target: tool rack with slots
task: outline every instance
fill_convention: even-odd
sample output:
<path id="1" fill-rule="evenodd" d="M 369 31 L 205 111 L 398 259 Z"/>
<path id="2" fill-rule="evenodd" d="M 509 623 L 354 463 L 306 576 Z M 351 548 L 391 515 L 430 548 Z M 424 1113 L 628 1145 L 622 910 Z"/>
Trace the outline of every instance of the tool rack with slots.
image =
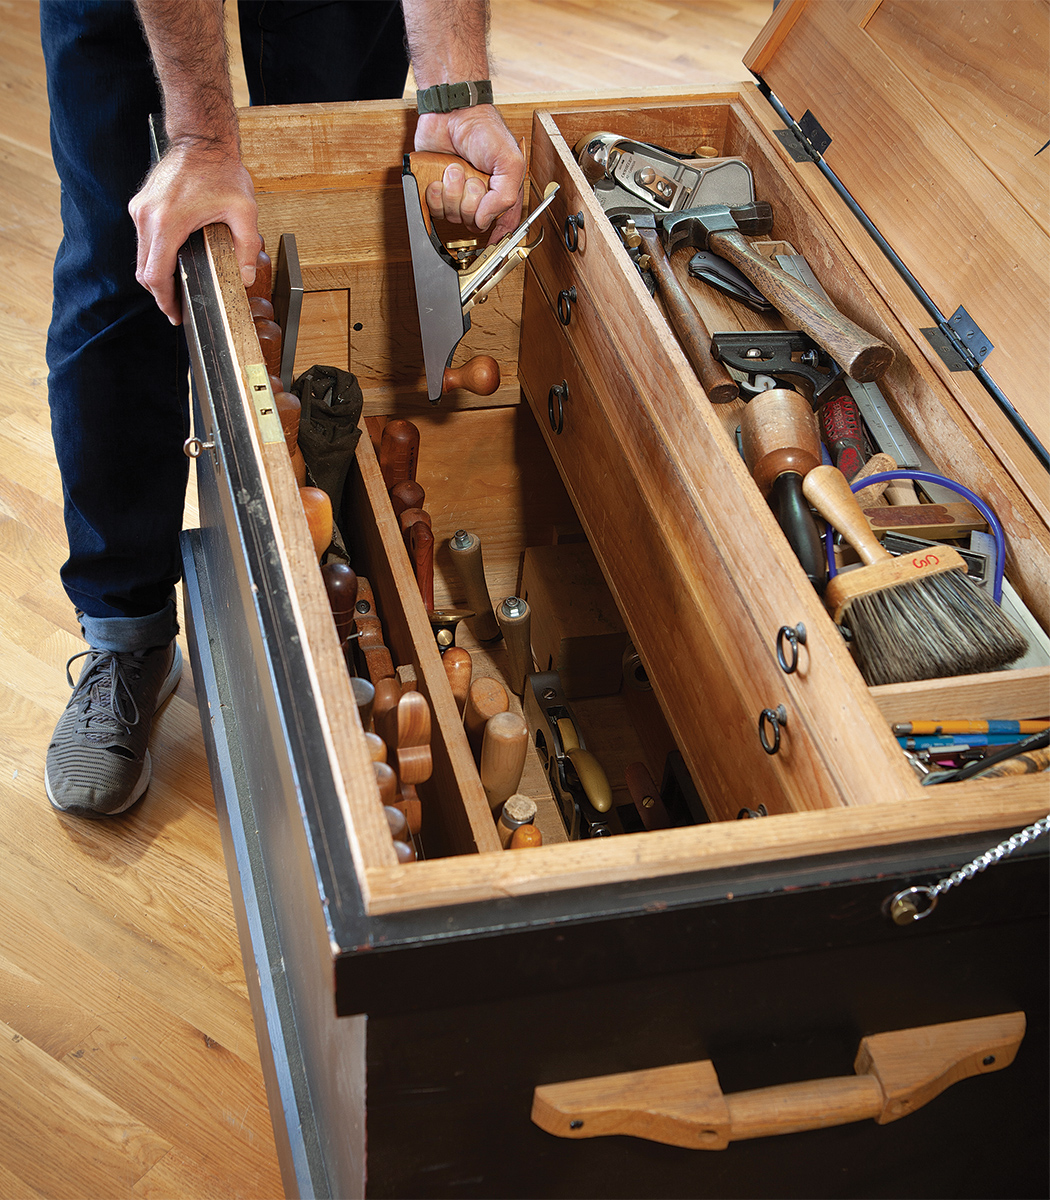
<path id="1" fill-rule="evenodd" d="M 1045 629 L 1049 544 L 1041 403 L 1031 387 L 1047 353 L 1034 298 L 1047 298 L 1045 175 L 1008 147 L 1023 132 L 1007 88 L 987 94 L 1006 144 L 965 145 L 973 92 L 944 67 L 961 47 L 991 75 L 1013 61 L 1009 32 L 991 25 L 924 28 L 936 5 L 783 2 L 748 60 L 791 115 L 813 114 L 832 140 L 824 156 L 946 317 L 962 304 L 996 348 L 976 372 L 954 370 L 924 332 L 934 320 L 754 84 L 662 97 L 523 100 L 501 106 L 514 134 L 528 139 L 532 196 L 559 182 L 540 245 L 476 312 L 460 353 L 490 353 L 501 363 L 502 387 L 486 399 L 455 391 L 433 408 L 425 402 L 399 171 L 414 117 L 404 105 L 313 106 L 243 113 L 242 138 L 269 247 L 294 232 L 304 284 L 296 370 L 318 362 L 351 367 L 363 386 L 366 419 L 354 476 L 353 551 L 373 586 L 394 660 L 411 665 L 434 714 L 433 778 L 420 788 L 428 823 L 425 862 L 396 862 L 283 439 L 258 420 L 246 380 L 260 355 L 230 246 L 220 227 L 194 238 L 183 259 L 196 386 L 201 528 L 185 537 L 187 610 L 204 726 L 288 1192 L 339 1195 L 687 1195 L 1032 1193 L 1045 1183 L 1029 1152 L 1045 1135 L 1046 945 L 1046 855 L 1037 841 L 953 893 L 928 920 L 901 929 L 883 906 L 902 887 L 935 881 L 1048 810 L 1045 776 L 923 788 L 888 730 L 891 719 L 1046 712 L 1048 668 L 868 689 L 738 456 L 725 413 L 711 405 L 572 158 L 575 141 L 598 128 L 686 151 L 699 143 L 745 158 L 776 216 L 772 236 L 804 256 L 838 308 L 895 347 L 897 361 L 880 383 L 890 405 L 933 464 L 983 495 L 1007 525 L 1007 579 Z M 421 428 L 420 463 L 439 546 L 463 526 L 480 534 L 493 597 L 516 592 L 523 549 L 578 521 L 593 549 L 654 690 L 579 702 L 580 722 L 617 763 L 679 749 L 713 819 L 710 824 L 502 852 L 377 466 L 373 441 L 391 416 L 409 417 Z M 713 1156 L 635 1138 L 556 1138 L 529 1119 L 536 1087 L 711 1058 L 725 1093 L 850 1072 L 857 1047 L 868 1035 L 1018 1012 L 1028 1016 L 1022 1049 L 1007 1070 L 963 1083 L 892 1126 L 864 1123 L 735 1144 Z M 914 148 L 887 173 L 859 141 L 863 133 Z M 794 672 L 777 662 L 778 631 L 805 625 Z M 849 78 L 852 102 L 829 113 L 818 103 L 836 77 Z M 439 552 L 435 602 L 455 606 L 456 581 Z M 776 754 L 763 747 L 761 714 L 780 713 Z M 741 322 L 739 310 L 712 299 L 706 323 Z M 966 194 L 950 207 L 938 200 L 962 176 Z M 558 297 L 575 288 L 569 323 L 559 320 Z M 966 261 L 944 266 L 960 240 Z"/>

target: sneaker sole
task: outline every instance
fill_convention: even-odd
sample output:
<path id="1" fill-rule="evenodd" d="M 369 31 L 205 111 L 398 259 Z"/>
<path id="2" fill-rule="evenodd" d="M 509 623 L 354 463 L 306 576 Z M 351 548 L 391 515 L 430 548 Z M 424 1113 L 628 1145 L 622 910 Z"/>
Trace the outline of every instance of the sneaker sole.
<path id="1" fill-rule="evenodd" d="M 57 803 L 52 793 L 50 781 L 45 768 L 45 790 L 52 807 L 58 812 L 83 818 L 102 820 L 125 813 L 140 799 L 146 790 L 151 778 L 152 762 L 148 747 L 144 754 L 143 769 L 133 789 L 131 797 L 121 808 L 106 812 L 78 806 L 64 807 Z M 175 689 L 181 676 L 183 665 L 183 657 L 180 648 L 176 642 L 172 665 L 161 687 L 154 713 L 154 718 Z"/>

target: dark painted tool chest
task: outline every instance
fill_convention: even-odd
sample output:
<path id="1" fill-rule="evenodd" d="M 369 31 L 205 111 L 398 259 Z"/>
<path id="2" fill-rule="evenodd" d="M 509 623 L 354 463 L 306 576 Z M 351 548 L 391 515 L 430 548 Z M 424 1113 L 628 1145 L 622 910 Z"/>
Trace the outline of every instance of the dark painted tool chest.
<path id="1" fill-rule="evenodd" d="M 938 882 L 1050 811 L 1047 774 L 923 787 L 888 727 L 896 719 L 1046 715 L 1050 672 L 1044 661 L 992 674 L 868 688 L 749 475 L 733 439 L 740 409 L 709 403 L 659 306 L 645 289 L 572 155 L 579 138 L 600 129 L 686 153 L 700 146 L 747 160 L 782 251 L 804 256 L 835 306 L 896 351 L 879 393 L 931 467 L 985 497 L 1006 527 L 1006 586 L 1045 631 L 1050 554 L 1046 452 L 1047 299 L 1045 4 L 781 3 L 746 61 L 760 81 L 669 96 L 534 97 L 500 105 L 511 129 L 528 142 L 530 202 L 560 184 L 530 259 L 477 308 L 457 357 L 495 356 L 503 382 L 488 398 L 456 389 L 432 407 L 426 399 L 400 177 L 415 114 L 402 103 L 257 109 L 242 113 L 242 138 L 269 250 L 293 234 L 303 293 L 294 370 L 324 363 L 353 371 L 365 397 L 347 540 L 354 568 L 371 582 L 393 661 L 410 669 L 433 714 L 433 775 L 421 786 L 420 862 L 398 863 L 254 328 L 226 229 L 214 226 L 193 238 L 181 257 L 195 385 L 201 527 L 184 535 L 186 615 L 202 717 L 286 1188 L 291 1196 L 1044 1196 L 1047 1184 L 1047 840 L 1035 840 L 947 890 L 927 918 L 898 926 L 887 910 L 897 892 Z M 669 748 L 678 752 L 710 822 L 568 842 L 535 755 L 520 784 L 541 806 L 542 848 L 503 852 L 380 472 L 375 449 L 388 419 L 412 419 L 435 540 L 435 606 L 464 607 L 447 543 L 463 527 L 481 537 L 492 600 L 518 593 L 525 548 L 586 537 L 651 687 L 573 701 L 576 714 L 622 805 L 624 765 L 645 760 L 658 780 Z M 711 1060 L 724 1095 L 852 1075 L 859 1045 L 877 1034 L 1024 1012 L 1025 1032 L 1013 1062 L 986 1061 L 903 1120 L 860 1120 L 700 1150 L 623 1132 L 591 1137 L 587 1122 L 554 1136 L 531 1118 L 537 1087 Z M 697 287 L 691 293 L 710 329 L 759 331 L 783 326 Z M 960 305 L 991 348 L 978 363 L 947 343 Z M 465 621 L 458 632 L 482 673 L 506 672 L 506 650 L 478 645 Z M 806 631 L 792 671 L 777 656 L 799 625 Z"/>

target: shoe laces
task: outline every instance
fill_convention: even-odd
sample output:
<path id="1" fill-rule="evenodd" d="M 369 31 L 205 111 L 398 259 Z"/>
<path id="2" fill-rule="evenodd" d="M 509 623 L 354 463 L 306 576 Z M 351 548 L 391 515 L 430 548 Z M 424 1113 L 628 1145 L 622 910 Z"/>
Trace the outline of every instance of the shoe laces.
<path id="1" fill-rule="evenodd" d="M 78 732 L 103 737 L 116 732 L 130 733 L 131 728 L 139 722 L 140 714 L 131 686 L 142 674 L 142 658 L 136 654 L 91 649 L 74 655 L 66 663 L 67 679 L 73 691 L 69 701 L 81 700 L 81 709 L 78 715 Z M 70 670 L 73 661 L 90 655 L 96 656 L 75 686 Z"/>

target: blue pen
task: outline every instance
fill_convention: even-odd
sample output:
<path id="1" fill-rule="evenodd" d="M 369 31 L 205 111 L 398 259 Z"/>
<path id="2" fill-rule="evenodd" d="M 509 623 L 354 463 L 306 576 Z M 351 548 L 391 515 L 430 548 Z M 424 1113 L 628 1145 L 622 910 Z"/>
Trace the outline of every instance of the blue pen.
<path id="1" fill-rule="evenodd" d="M 944 747 L 966 748 L 972 746 L 1000 746 L 1013 744 L 1018 741 L 1018 734 L 1001 733 L 1003 734 L 969 734 L 898 737 L 897 740 L 903 749 L 914 750 Z"/>

